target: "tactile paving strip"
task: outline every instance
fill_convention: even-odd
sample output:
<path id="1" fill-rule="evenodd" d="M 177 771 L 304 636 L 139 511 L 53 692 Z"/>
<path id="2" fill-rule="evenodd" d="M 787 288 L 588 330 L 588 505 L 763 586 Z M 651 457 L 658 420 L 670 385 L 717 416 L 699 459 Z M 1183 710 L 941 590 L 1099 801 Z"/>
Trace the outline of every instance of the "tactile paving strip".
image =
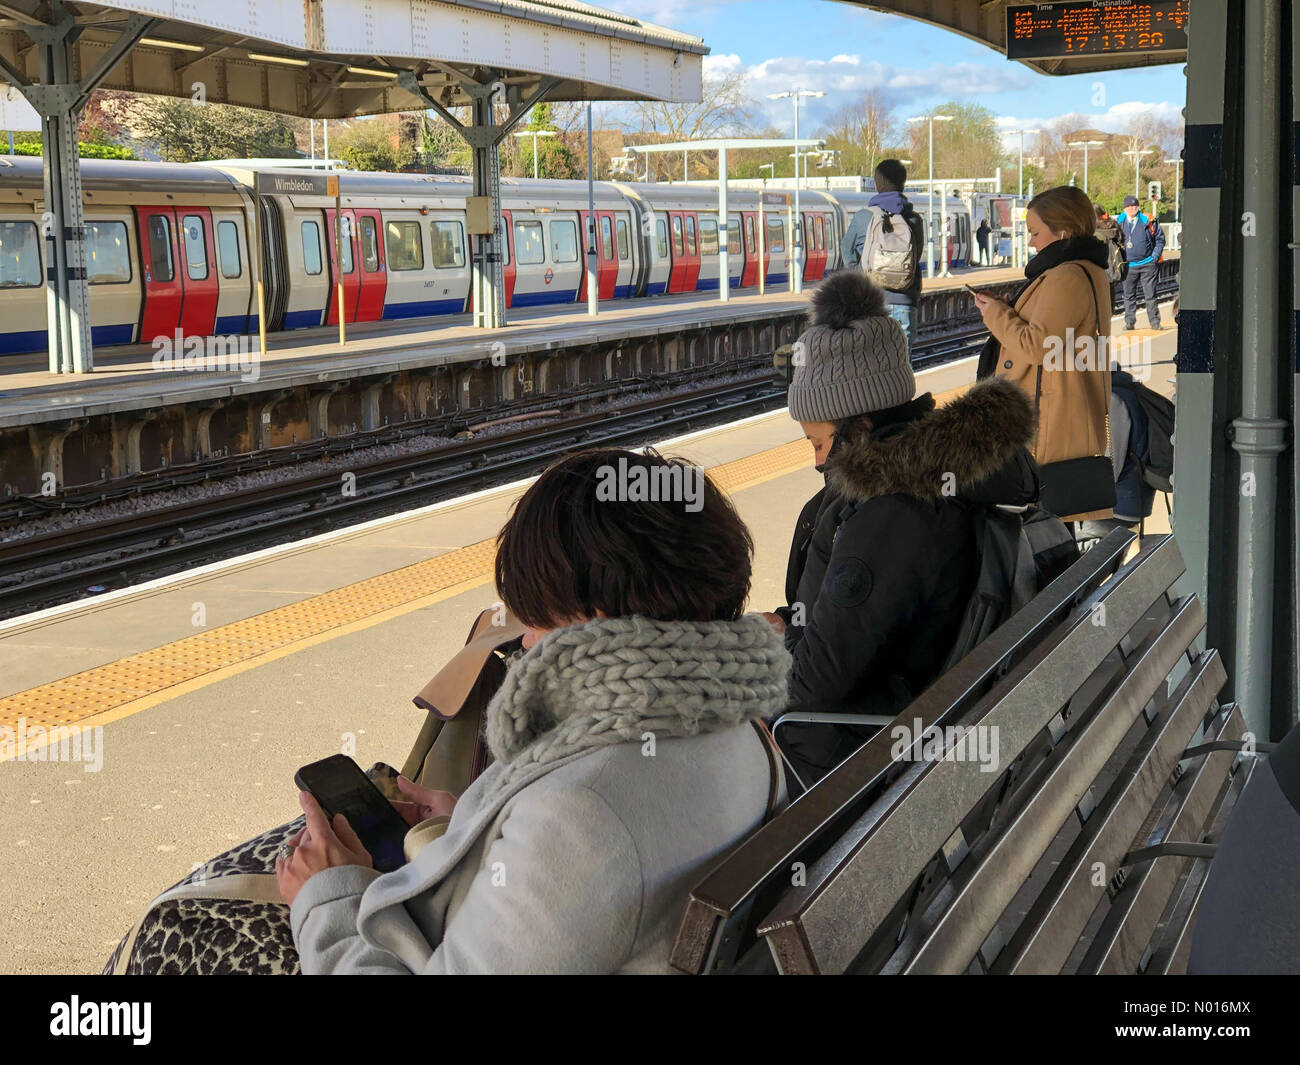
<path id="1" fill-rule="evenodd" d="M 196 679 L 208 673 L 245 662 L 428 597 L 465 582 L 480 581 L 492 575 L 495 540 L 485 540 L 416 563 L 143 652 L 0 699 L 0 725 L 17 729 L 19 719 L 25 719 L 27 729 L 68 725 Z M 812 451 L 806 440 L 798 440 L 708 470 L 715 484 L 729 494 L 808 464 Z"/>

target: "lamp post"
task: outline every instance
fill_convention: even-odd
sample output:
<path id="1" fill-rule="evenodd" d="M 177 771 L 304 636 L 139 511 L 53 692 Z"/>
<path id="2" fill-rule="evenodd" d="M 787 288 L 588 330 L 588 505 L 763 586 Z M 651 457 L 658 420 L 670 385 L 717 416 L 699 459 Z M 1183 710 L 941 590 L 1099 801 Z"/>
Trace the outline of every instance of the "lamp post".
<path id="1" fill-rule="evenodd" d="M 952 121 L 954 116 L 932 114 L 928 116 L 915 116 L 907 119 L 908 123 L 929 121 L 929 157 L 927 182 L 928 186 L 928 197 L 926 227 L 927 243 L 927 277 L 933 278 L 935 267 L 934 240 L 933 234 L 934 226 L 934 214 L 933 203 L 934 189 L 933 178 L 934 164 L 933 141 L 933 125 L 935 121 Z"/>
<path id="2" fill-rule="evenodd" d="M 769 178 L 774 179 L 774 163 L 769 163 L 767 164 L 761 164 L 759 167 L 760 171 L 766 170 L 770 171 Z M 761 179 L 766 183 L 768 178 Z"/>
<path id="3" fill-rule="evenodd" d="M 1077 148 L 1082 147 L 1084 151 L 1084 181 L 1083 190 L 1086 196 L 1088 193 L 1088 152 L 1091 147 L 1103 147 L 1105 142 L 1091 141 L 1070 142 L 1066 145 L 1071 148 Z"/>
<path id="4" fill-rule="evenodd" d="M 814 98 L 825 96 L 824 92 L 797 88 L 790 91 L 768 94 L 769 99 L 792 98 L 794 105 L 795 183 L 793 209 L 794 217 L 792 228 L 793 234 L 792 263 L 792 291 L 798 293 L 802 291 L 803 247 L 800 205 L 799 148 L 799 100 L 801 96 Z"/>
<path id="5" fill-rule="evenodd" d="M 1020 129 L 1009 131 L 1018 135 L 1019 142 L 1018 161 L 1019 178 L 1018 179 L 1018 197 L 1023 198 L 1024 194 L 1023 161 L 1023 137 L 1026 133 L 1033 134 L 1041 133 L 1042 129 Z"/>
<path id="6" fill-rule="evenodd" d="M 1173 163 L 1176 167 L 1175 192 L 1175 223 L 1180 222 L 1180 201 L 1179 197 L 1180 193 L 1181 165 L 1182 161 L 1182 156 L 1163 160 L 1166 165 Z"/>
<path id="7" fill-rule="evenodd" d="M 538 150 L 537 137 L 555 137 L 557 132 L 548 130 L 526 130 L 513 133 L 517 137 L 532 137 L 533 141 L 533 160 L 534 180 L 538 179 Z"/>
<path id="8" fill-rule="evenodd" d="M 1134 156 L 1135 168 L 1135 177 L 1134 196 L 1140 200 L 1140 160 L 1141 156 L 1152 153 L 1153 149 L 1142 149 L 1123 152 L 1124 155 L 1130 155 Z"/>

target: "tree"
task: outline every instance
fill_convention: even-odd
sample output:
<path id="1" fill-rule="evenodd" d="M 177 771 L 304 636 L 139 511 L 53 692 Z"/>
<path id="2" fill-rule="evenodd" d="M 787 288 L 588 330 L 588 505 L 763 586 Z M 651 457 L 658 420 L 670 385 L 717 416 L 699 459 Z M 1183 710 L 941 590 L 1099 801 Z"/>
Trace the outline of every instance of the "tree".
<path id="1" fill-rule="evenodd" d="M 538 177 L 545 178 L 572 179 L 585 175 L 585 165 L 579 168 L 576 163 L 573 152 L 563 136 L 541 138 L 523 137 L 512 138 L 519 142 L 519 160 L 512 176 L 532 177 L 534 169 L 533 159 L 534 141 L 536 141 Z M 557 130 L 552 117 L 552 105 L 544 102 L 532 107 L 527 125 L 518 128 L 522 132 L 533 130 Z"/>
<path id="2" fill-rule="evenodd" d="M 397 172 L 410 165 L 414 159 L 414 148 L 402 142 L 400 122 L 392 116 L 378 116 L 355 121 L 338 136 L 336 154 L 356 170 Z"/>
<path id="3" fill-rule="evenodd" d="M 1003 156 L 1001 137 L 992 111 L 980 104 L 963 104 L 953 101 L 939 106 L 928 113 L 952 116 L 952 121 L 934 123 L 934 142 L 935 178 L 970 178 L 991 175 Z M 929 121 L 909 124 L 912 165 L 909 169 L 909 176 L 912 180 L 929 178 Z"/>
<path id="4" fill-rule="evenodd" d="M 226 158 L 297 157 L 293 129 L 282 116 L 234 106 L 202 103 L 189 99 L 137 96 L 128 109 L 125 121 L 137 136 L 154 146 L 164 160 L 188 162 Z"/>
<path id="5" fill-rule="evenodd" d="M 646 138 L 640 143 L 667 143 L 715 138 L 742 134 L 753 127 L 759 119 L 758 107 L 748 94 L 744 72 L 734 72 L 722 76 L 704 79 L 702 100 L 695 104 L 658 101 L 641 101 L 634 104 L 630 128 Z M 681 160 L 657 155 L 651 158 L 651 172 L 657 177 L 674 177 L 682 172 Z M 716 164 L 708 165 L 717 153 L 698 153 L 698 162 L 692 159 L 691 174 L 715 172 Z"/>
<path id="6" fill-rule="evenodd" d="M 873 89 L 863 94 L 856 100 L 843 106 L 828 116 L 822 131 L 828 147 L 840 152 L 840 172 L 870 177 L 879 161 L 885 157 L 884 145 L 896 137 L 898 126 L 895 115 L 895 106 L 891 96 L 878 89 Z"/>
<path id="7" fill-rule="evenodd" d="M 426 114 L 422 118 L 418 151 L 427 170 L 438 172 L 469 173 L 472 163 L 472 153 L 470 147 L 458 131 L 445 121 Z"/>

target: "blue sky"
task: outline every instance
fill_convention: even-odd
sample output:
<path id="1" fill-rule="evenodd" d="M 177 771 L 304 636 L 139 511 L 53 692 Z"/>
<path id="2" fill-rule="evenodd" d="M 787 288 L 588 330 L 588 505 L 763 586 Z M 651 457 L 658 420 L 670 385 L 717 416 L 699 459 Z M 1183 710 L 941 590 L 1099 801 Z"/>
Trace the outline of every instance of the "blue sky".
<path id="1" fill-rule="evenodd" d="M 902 117 L 950 99 L 981 103 L 993 110 L 1005 128 L 1032 127 L 1075 112 L 1091 116 L 1090 124 L 1107 131 L 1120 131 L 1133 113 L 1154 111 L 1162 119 L 1176 119 L 1187 95 L 1182 63 L 1089 76 L 1049 77 L 1018 63 L 1009 63 L 996 51 L 951 32 L 918 21 L 824 0 L 604 0 L 603 6 L 702 37 L 713 53 L 706 59 L 706 71 L 744 69 L 750 77 L 750 90 L 783 129 L 793 124 L 790 100 L 766 101 L 765 94 L 797 86 L 826 91 L 828 95 L 801 104 L 813 121 L 800 134 L 814 130 L 818 120 L 867 89 L 878 87 L 893 91 Z"/>

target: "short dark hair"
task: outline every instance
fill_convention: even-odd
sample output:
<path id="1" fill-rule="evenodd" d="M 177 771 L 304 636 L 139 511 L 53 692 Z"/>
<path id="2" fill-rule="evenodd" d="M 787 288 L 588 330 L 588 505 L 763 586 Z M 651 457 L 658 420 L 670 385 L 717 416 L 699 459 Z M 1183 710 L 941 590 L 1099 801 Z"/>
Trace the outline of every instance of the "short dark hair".
<path id="1" fill-rule="evenodd" d="M 874 178 L 877 191 L 902 191 L 906 184 L 907 178 L 907 172 L 903 163 L 896 159 L 884 159 L 875 167 Z"/>
<path id="2" fill-rule="evenodd" d="M 702 469 L 680 459 L 664 458 L 652 450 L 641 453 L 607 447 L 570 454 L 547 469 L 518 501 L 497 539 L 494 577 L 504 605 L 523 623 L 548 629 L 578 617 L 639 615 L 665 621 L 735 620 L 740 617 L 751 586 L 753 539 L 732 504 Z M 689 484 L 696 490 L 665 491 L 666 486 Z M 635 481 L 643 487 L 639 492 L 625 490 Z"/>

